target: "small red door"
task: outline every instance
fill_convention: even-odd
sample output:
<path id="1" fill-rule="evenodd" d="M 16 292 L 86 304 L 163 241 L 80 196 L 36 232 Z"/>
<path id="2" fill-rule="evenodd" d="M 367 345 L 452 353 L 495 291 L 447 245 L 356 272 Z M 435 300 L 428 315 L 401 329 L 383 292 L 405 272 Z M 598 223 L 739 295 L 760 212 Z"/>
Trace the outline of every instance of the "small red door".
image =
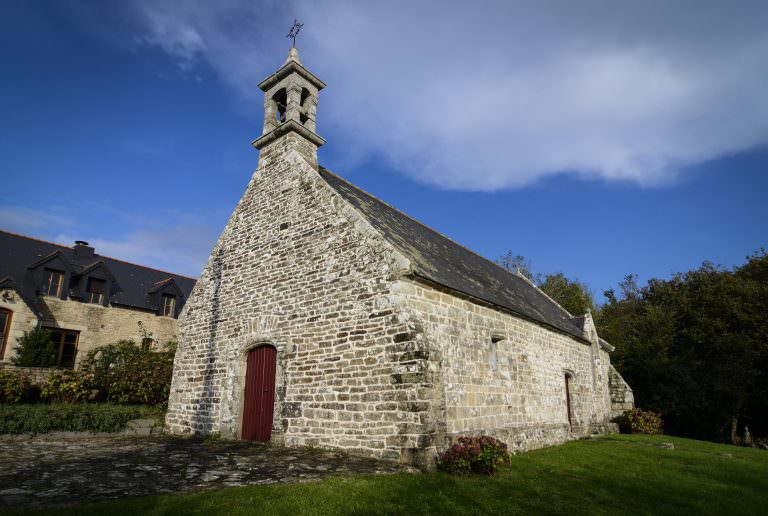
<path id="1" fill-rule="evenodd" d="M 246 440 L 266 442 L 270 440 L 273 418 L 275 390 L 276 350 L 273 346 L 261 346 L 250 351 L 247 358 L 243 413 L 242 439 Z"/>

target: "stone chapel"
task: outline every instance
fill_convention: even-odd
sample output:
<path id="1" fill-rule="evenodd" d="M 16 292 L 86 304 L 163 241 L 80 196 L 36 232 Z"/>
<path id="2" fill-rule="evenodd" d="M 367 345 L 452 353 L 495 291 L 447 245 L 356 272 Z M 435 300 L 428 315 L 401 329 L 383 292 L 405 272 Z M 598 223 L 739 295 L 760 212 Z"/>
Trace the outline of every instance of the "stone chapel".
<path id="1" fill-rule="evenodd" d="M 506 441 L 512 450 L 528 450 L 607 430 L 613 416 L 632 405 L 632 391 L 610 364 L 611 346 L 598 336 L 590 314 L 570 314 L 522 275 L 511 273 L 422 224 L 318 165 L 317 149 L 326 141 L 316 133 L 317 96 L 326 84 L 302 65 L 297 49 L 292 47 L 284 64 L 258 85 L 265 92 L 263 134 L 252 143 L 260 151 L 258 166 L 212 252 L 202 274 L 184 306 L 166 423 L 171 433 L 219 434 L 226 438 L 276 442 L 291 446 L 318 446 L 427 466 L 459 435 L 487 433 Z"/>

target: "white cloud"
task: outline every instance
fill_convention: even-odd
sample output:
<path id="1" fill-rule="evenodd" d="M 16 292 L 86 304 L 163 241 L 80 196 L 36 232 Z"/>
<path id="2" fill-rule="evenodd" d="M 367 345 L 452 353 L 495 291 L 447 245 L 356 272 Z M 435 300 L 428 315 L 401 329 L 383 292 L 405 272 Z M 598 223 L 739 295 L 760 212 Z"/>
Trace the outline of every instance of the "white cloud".
<path id="1" fill-rule="evenodd" d="M 194 277 L 199 275 L 218 237 L 218 232 L 198 216 L 171 211 L 164 212 L 162 218 L 166 223 L 160 224 L 154 219 L 124 212 L 106 205 L 97 203 L 85 203 L 80 209 L 59 207 L 43 210 L 17 206 L 0 207 L 0 229 L 55 242 L 69 247 L 76 240 L 85 240 L 95 247 L 97 254 Z M 93 221 L 103 221 L 94 227 Z"/>
<path id="2" fill-rule="evenodd" d="M 298 40 L 304 63 L 330 85 L 321 95 L 318 117 L 319 132 L 333 132 L 357 158 L 384 157 L 410 177 L 446 188 L 486 190 L 519 187 L 546 176 L 566 172 L 589 178 L 633 181 L 645 186 L 669 183 L 683 167 L 762 144 L 768 140 L 768 97 L 763 93 L 768 77 L 768 12 L 762 2 L 663 2 L 619 3 L 603 1 L 559 2 L 312 2 L 301 0 L 290 5 L 235 2 L 138 3 L 144 39 L 186 63 L 203 57 L 256 113 L 261 105 L 257 82 L 280 65 L 288 44 L 283 37 L 295 13 L 307 24 Z"/>
<path id="3" fill-rule="evenodd" d="M 26 207 L 18 206 L 5 206 L 0 208 L 0 228 L 4 229 L 8 231 L 26 234 L 46 229 L 52 225 L 59 227 L 70 227 L 73 223 L 72 219 L 60 209 L 55 209 L 48 211 L 44 211 Z"/>
<path id="4" fill-rule="evenodd" d="M 108 238 L 96 238 L 88 240 L 89 244 L 95 248 L 97 253 L 106 256 L 193 277 L 198 277 L 219 235 L 207 226 L 184 224 L 161 227 L 137 229 L 124 234 Z M 76 238 L 70 235 L 64 234 L 57 236 L 56 241 L 69 246 Z"/>

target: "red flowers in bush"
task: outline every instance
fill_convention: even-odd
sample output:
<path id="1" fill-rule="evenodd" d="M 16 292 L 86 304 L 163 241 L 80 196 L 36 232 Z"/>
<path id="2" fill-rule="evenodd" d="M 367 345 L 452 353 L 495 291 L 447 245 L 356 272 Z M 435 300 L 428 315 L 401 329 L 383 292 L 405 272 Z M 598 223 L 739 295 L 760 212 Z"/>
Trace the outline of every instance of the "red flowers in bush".
<path id="1" fill-rule="evenodd" d="M 489 436 L 463 436 L 439 457 L 440 466 L 448 472 L 461 474 L 472 472 L 493 475 L 499 465 L 507 464 L 512 460 L 505 443 Z"/>

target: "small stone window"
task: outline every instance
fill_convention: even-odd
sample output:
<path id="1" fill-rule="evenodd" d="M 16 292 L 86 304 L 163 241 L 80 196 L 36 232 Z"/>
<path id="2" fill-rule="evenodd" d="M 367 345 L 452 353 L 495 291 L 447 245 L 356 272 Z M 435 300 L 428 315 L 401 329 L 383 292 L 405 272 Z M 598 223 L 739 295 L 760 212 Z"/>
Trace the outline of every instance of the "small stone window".
<path id="1" fill-rule="evenodd" d="M 491 338 L 490 349 L 490 367 L 492 372 L 496 372 L 498 368 L 498 343 L 504 339 L 500 337 L 495 336 Z"/>
<path id="2" fill-rule="evenodd" d="M 573 375 L 569 372 L 565 372 L 564 375 L 565 390 L 566 408 L 566 412 L 568 424 L 569 427 L 572 431 L 573 425 L 573 412 L 571 394 L 571 386 Z"/>
<path id="3" fill-rule="evenodd" d="M 175 317 L 176 296 L 171 294 L 162 294 L 162 308 L 161 315 L 171 317 Z"/>

